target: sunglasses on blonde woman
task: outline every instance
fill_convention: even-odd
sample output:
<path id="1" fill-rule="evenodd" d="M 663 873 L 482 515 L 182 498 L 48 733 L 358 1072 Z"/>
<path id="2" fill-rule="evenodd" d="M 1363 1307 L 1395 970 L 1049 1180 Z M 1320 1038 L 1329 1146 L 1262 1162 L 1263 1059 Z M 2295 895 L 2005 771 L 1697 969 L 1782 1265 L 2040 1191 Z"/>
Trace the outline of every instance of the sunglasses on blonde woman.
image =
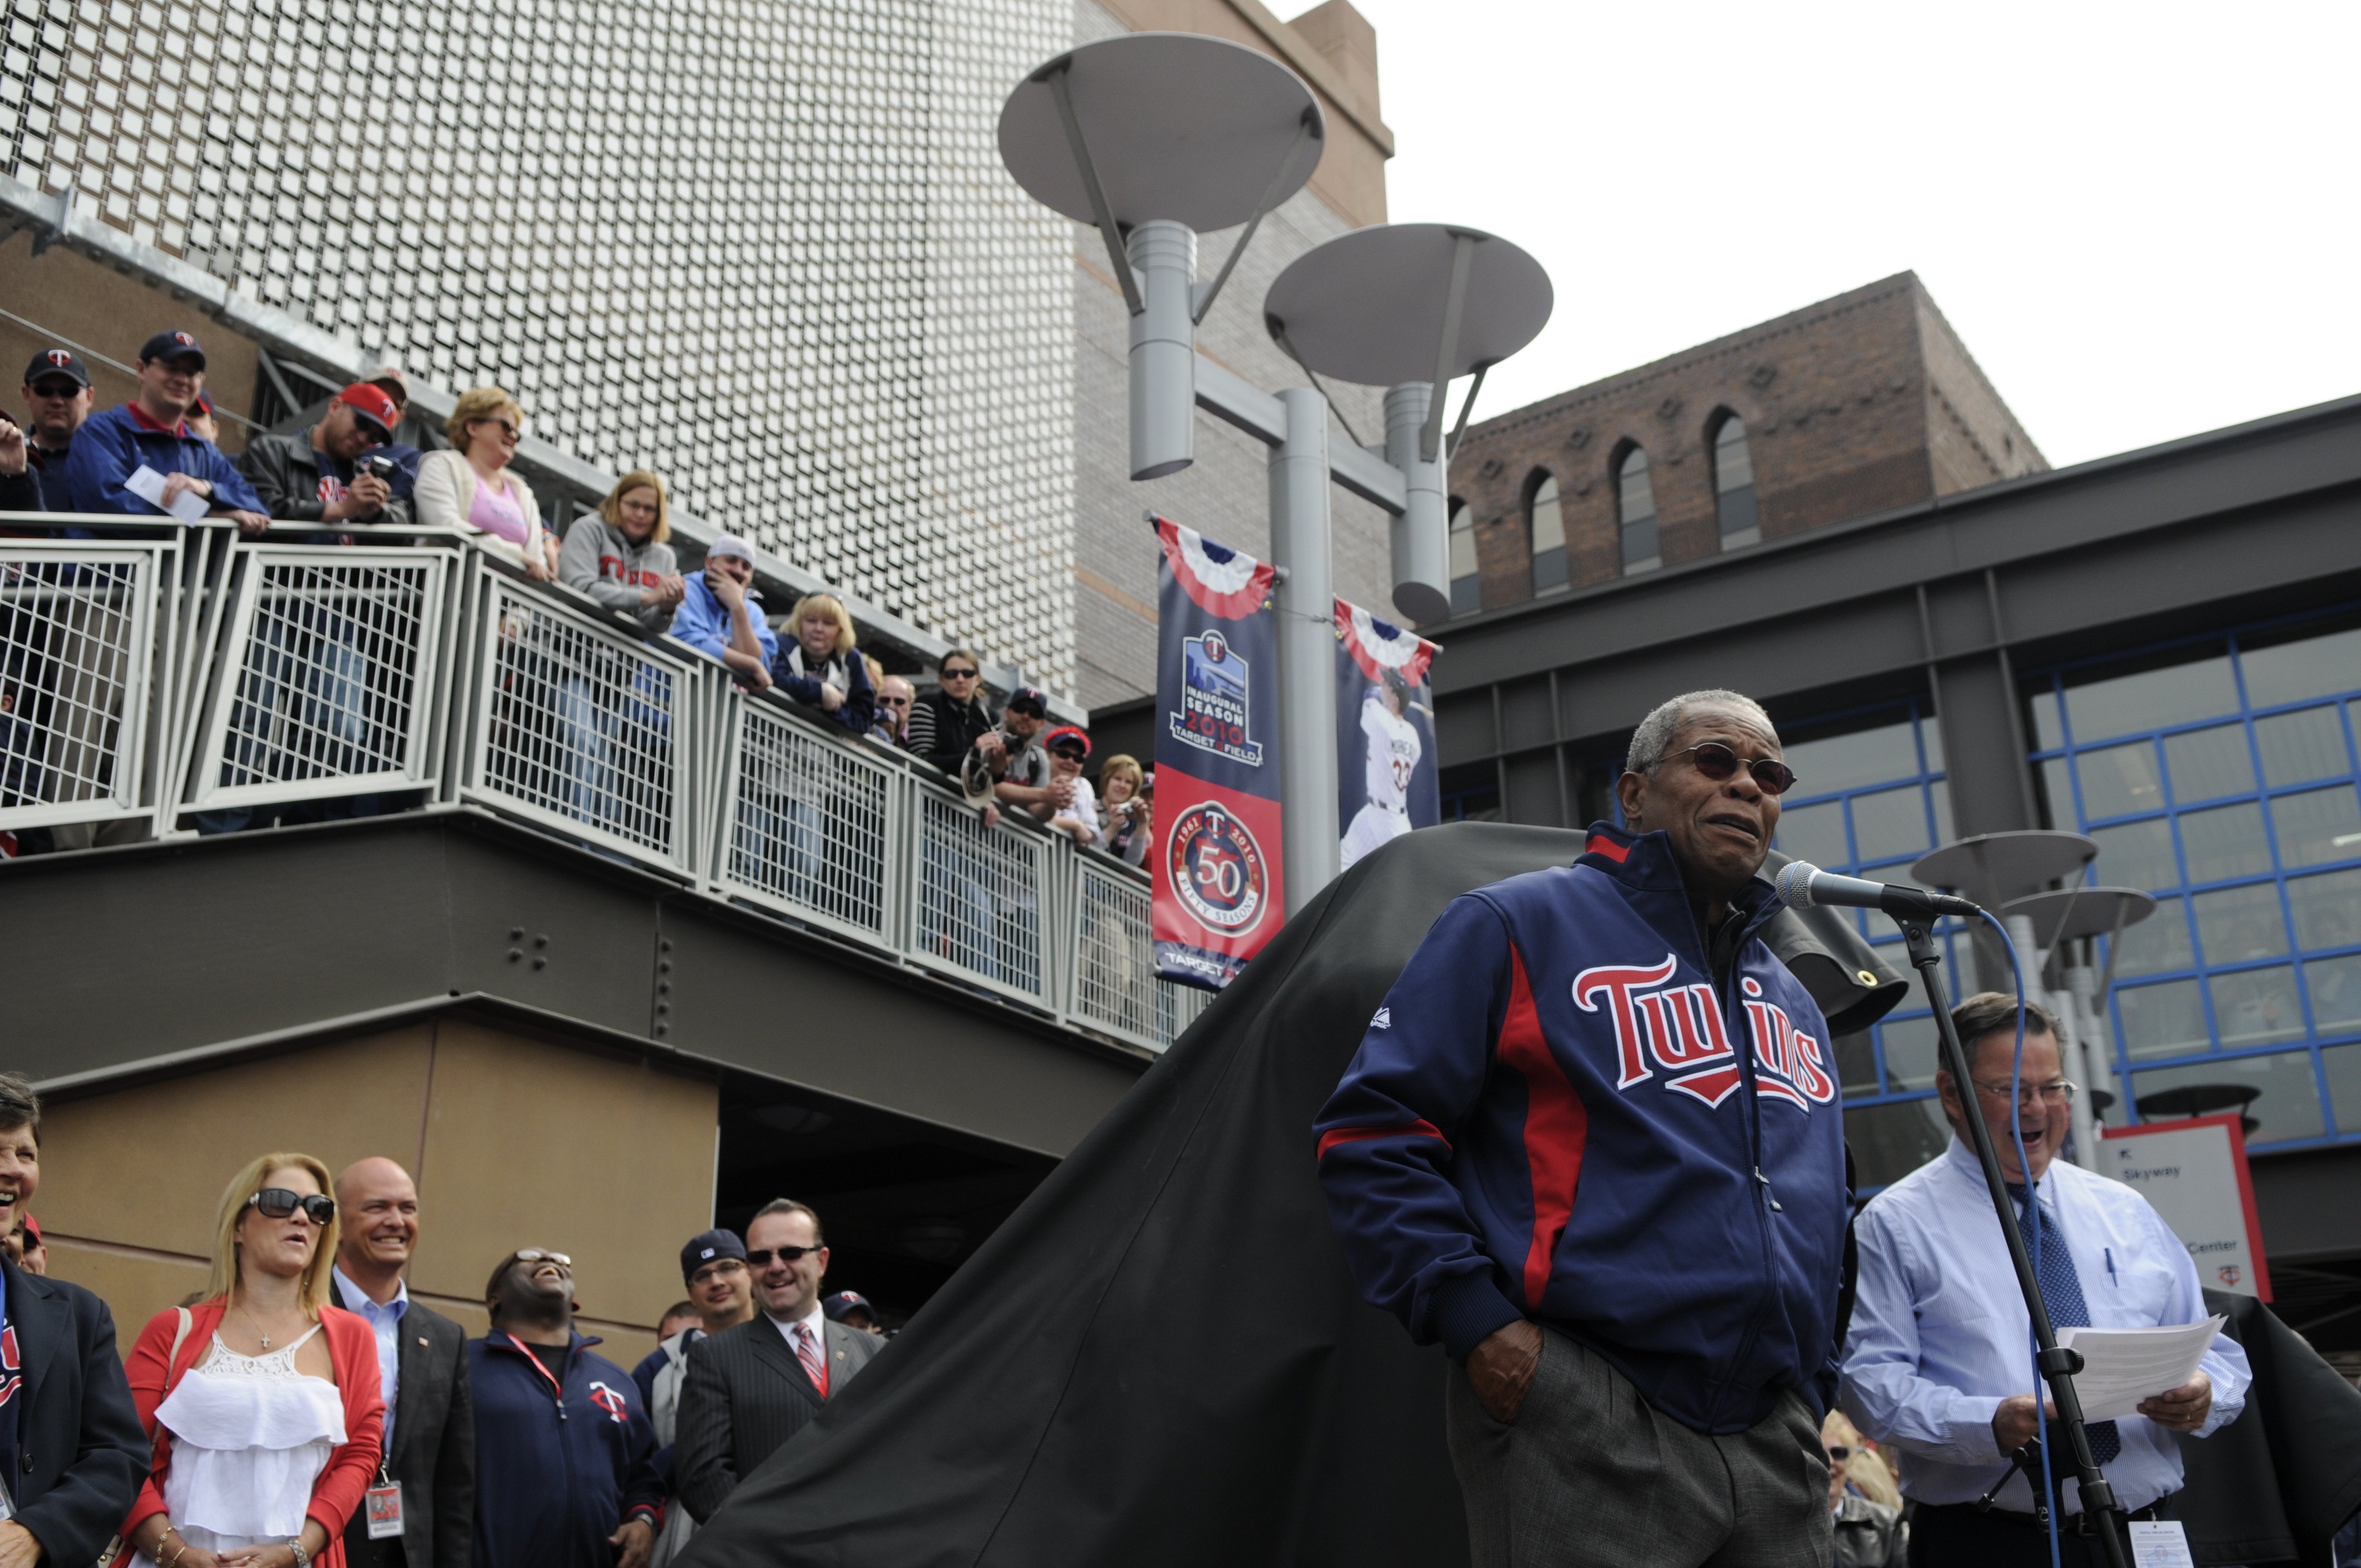
<path id="1" fill-rule="evenodd" d="M 300 1194 L 291 1190 L 267 1187 L 252 1195 L 247 1202 L 267 1219 L 284 1220 L 301 1211 L 314 1225 L 324 1226 L 336 1213 L 333 1198 L 320 1194 Z"/>

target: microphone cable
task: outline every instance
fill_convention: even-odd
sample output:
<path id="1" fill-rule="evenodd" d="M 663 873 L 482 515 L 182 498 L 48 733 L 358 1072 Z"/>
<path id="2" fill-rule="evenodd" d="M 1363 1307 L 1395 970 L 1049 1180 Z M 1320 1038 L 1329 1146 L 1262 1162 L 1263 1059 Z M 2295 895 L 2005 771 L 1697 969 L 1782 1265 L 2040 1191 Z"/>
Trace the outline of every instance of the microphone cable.
<path id="1" fill-rule="evenodd" d="M 2027 1248 L 2038 1288 L 2042 1238 L 2038 1195 L 2022 1135 L 2020 1115 L 2022 1069 L 2026 1023 L 2024 969 L 2004 925 L 1989 912 L 1980 908 L 1977 913 L 1996 935 L 2008 956 L 2016 1004 L 2016 1027 L 2010 1084 L 2009 1131 L 2027 1191 Z M 2059 1515 L 2063 1504 L 2053 1484 L 2049 1426 L 2044 1412 L 2047 1387 L 2038 1360 L 2039 1342 L 2028 1322 L 2028 1337 L 2034 1355 L 2036 1432 L 2039 1436 L 2044 1498 L 2039 1512 L 2047 1520 L 2051 1568 L 2062 1568 Z"/>

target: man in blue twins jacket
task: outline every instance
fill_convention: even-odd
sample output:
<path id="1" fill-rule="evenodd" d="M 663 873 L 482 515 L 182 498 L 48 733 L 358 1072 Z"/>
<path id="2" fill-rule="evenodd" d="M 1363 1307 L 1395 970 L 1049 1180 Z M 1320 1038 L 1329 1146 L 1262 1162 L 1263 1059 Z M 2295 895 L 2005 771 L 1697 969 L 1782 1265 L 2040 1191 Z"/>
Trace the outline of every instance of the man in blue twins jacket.
<path id="1" fill-rule="evenodd" d="M 1842 1134 L 1828 1030 L 1815 1003 L 1755 934 L 1779 908 L 1761 868 L 1791 774 L 1768 716 L 1742 695 L 1706 690 L 1664 703 L 1634 733 L 1617 793 L 1629 832 L 1598 824 L 1575 864 L 1512 878 L 1459 897 L 1442 915 L 1374 1017 L 1358 1053 L 1316 1123 L 1320 1171 L 1333 1223 L 1365 1295 L 1457 1362 L 1447 1381 L 1446 1436 L 1465 1497 L 1476 1568 L 1523 1563 L 1825 1568 L 1833 1552 L 1819 1423 L 1834 1390 L 1836 1312 L 1848 1209 Z"/>

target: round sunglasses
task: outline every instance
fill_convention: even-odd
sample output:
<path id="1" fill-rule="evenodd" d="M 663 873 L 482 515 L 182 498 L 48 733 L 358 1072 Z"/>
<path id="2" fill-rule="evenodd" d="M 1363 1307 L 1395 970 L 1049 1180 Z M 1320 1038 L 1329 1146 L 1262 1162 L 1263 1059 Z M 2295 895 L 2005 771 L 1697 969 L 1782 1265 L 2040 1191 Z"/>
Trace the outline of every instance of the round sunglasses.
<path id="1" fill-rule="evenodd" d="M 1719 741 L 1706 741 L 1680 751 L 1666 753 L 1666 757 L 1688 755 L 1698 772 L 1713 782 L 1727 782 L 1743 766 L 1758 786 L 1767 795 L 1780 795 L 1797 783 L 1797 775 L 1784 762 L 1769 759 L 1751 760 L 1740 757 L 1731 748 Z"/>

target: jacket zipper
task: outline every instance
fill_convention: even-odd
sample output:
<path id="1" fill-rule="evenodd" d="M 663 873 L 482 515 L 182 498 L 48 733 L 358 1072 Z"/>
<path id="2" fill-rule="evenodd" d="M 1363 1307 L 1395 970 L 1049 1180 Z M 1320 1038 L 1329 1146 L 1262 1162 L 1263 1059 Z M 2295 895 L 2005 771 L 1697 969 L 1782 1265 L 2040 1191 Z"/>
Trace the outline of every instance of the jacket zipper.
<path id="1" fill-rule="evenodd" d="M 1775 1288 L 1770 1212 L 1782 1211 L 1763 1168 L 1760 1103 L 1753 1068 L 1752 1038 L 1741 1005 L 1733 1017 L 1731 992 L 1726 991 L 1714 967 L 1712 944 L 1691 905 L 1691 925 L 1700 940 L 1708 982 L 1722 1010 L 1725 1025 L 1739 1060 L 1742 1099 L 1746 1109 L 1749 1165 L 1761 1199 L 1754 1206 L 1761 1248 L 1761 1277 L 1767 1290 Z M 1760 1336 L 1766 1309 L 1758 1309 L 1731 1354 L 1725 1360 L 1708 1419 L 1719 1426 L 1737 1365 L 1744 1365 Z M 1752 919 L 1737 943 L 1730 977 L 1734 991 L 1743 947 L 1764 920 Z M 1741 918 L 1734 908 L 1729 918 Z"/>

